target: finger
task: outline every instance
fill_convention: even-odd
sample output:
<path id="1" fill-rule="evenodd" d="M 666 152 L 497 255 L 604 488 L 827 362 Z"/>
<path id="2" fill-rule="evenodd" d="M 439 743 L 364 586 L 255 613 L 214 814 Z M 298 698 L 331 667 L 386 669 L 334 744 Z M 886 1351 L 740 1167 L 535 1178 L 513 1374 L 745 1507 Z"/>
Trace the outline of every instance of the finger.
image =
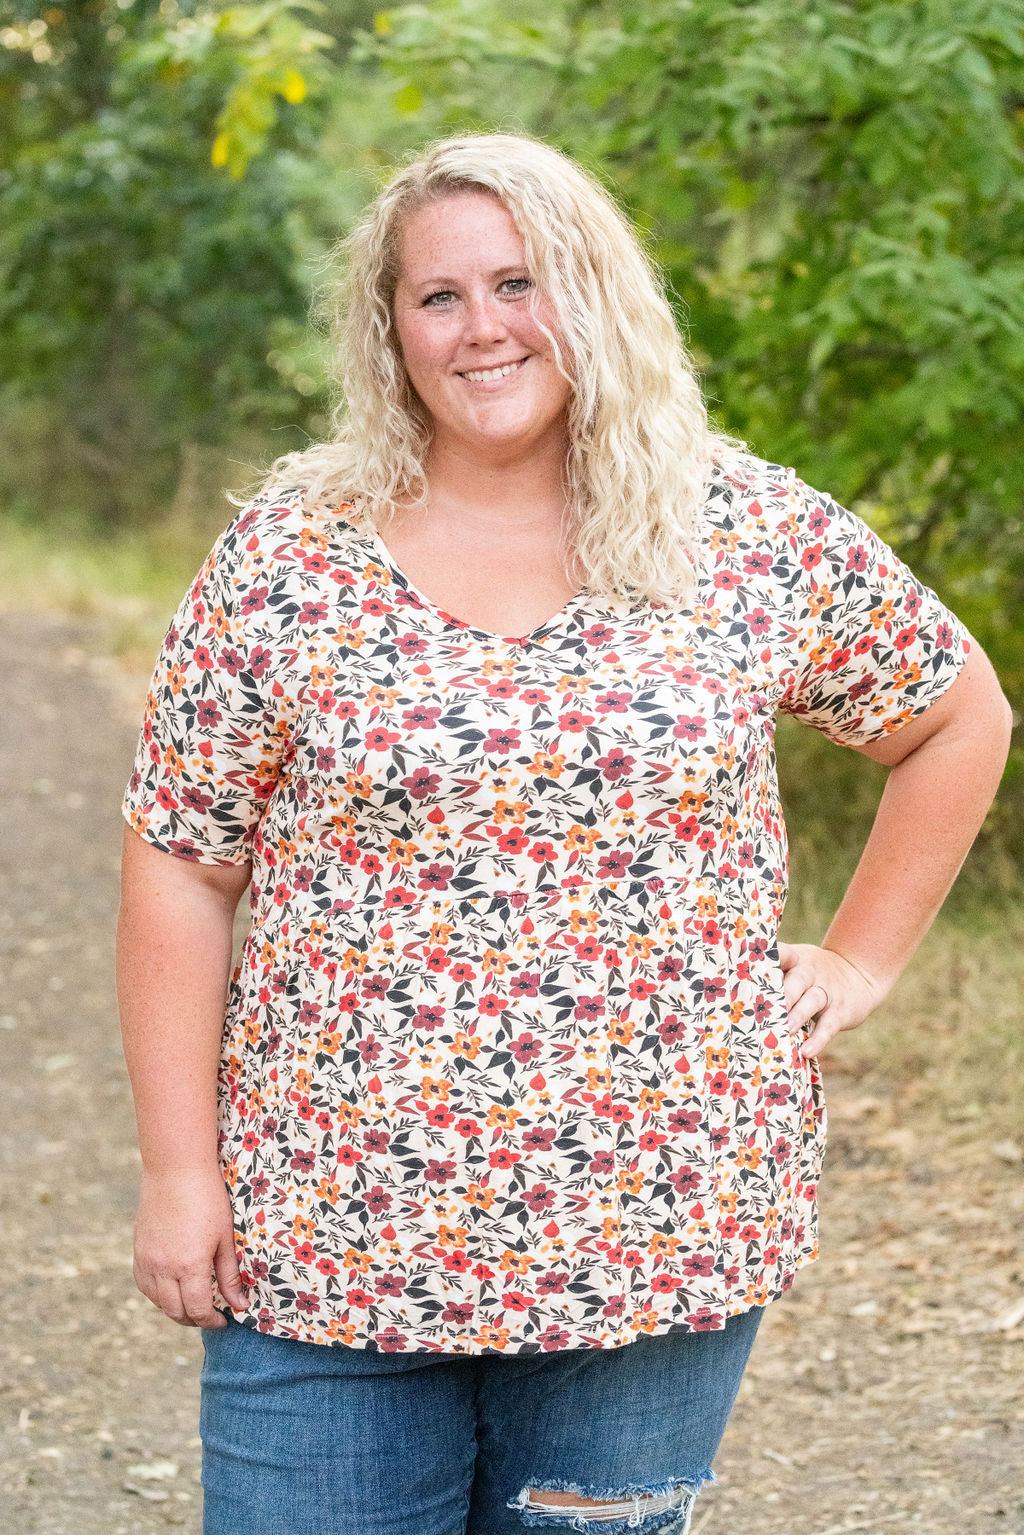
<path id="1" fill-rule="evenodd" d="M 792 1009 L 816 984 L 810 965 L 799 958 L 789 970 L 784 973 L 784 993 L 788 1007 Z M 820 1005 L 824 1005 L 826 998 L 823 988 L 818 995 Z"/>
<path id="2" fill-rule="evenodd" d="M 790 1007 L 788 1025 L 791 1033 L 795 1033 L 813 1019 L 822 1017 L 828 1008 L 828 995 L 824 987 L 819 983 L 810 983 L 802 992 Z"/>
<path id="3" fill-rule="evenodd" d="M 224 1298 L 233 1310 L 240 1311 L 247 1309 L 248 1301 L 247 1291 L 241 1280 L 232 1234 L 219 1245 L 214 1257 L 214 1267 L 219 1289 Z"/>
<path id="4" fill-rule="evenodd" d="M 815 1056 L 830 1043 L 839 1032 L 841 1027 L 831 1010 L 825 1010 L 819 1017 L 813 1029 L 800 1046 L 800 1053 L 806 1060 Z"/>
<path id="5" fill-rule="evenodd" d="M 157 1275 L 155 1280 L 156 1288 L 156 1303 L 164 1314 L 171 1320 L 183 1326 L 193 1325 L 187 1313 L 182 1297 L 179 1282 L 170 1276 Z"/>
<path id="6" fill-rule="evenodd" d="M 791 969 L 799 960 L 799 953 L 795 945 L 779 942 L 778 947 L 780 967 L 784 973 Z"/>
<path id="7" fill-rule="evenodd" d="M 807 989 L 809 982 L 803 972 L 795 966 L 784 972 L 783 990 L 788 1009 L 792 1009 Z"/>
<path id="8" fill-rule="evenodd" d="M 152 1272 L 135 1261 L 133 1265 L 133 1276 L 137 1289 L 153 1304 L 159 1308 L 159 1301 L 157 1297 L 156 1283 Z"/>
<path id="9" fill-rule="evenodd" d="M 190 1324 L 201 1328 L 216 1329 L 226 1325 L 224 1316 L 213 1306 L 212 1274 L 208 1271 L 203 1274 L 197 1272 L 179 1280 L 182 1302 Z"/>

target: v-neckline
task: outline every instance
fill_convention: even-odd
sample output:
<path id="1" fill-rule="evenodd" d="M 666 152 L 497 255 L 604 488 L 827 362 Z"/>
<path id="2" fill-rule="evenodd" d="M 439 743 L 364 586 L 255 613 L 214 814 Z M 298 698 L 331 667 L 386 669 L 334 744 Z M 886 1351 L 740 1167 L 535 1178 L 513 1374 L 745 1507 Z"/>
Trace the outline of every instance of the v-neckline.
<path id="1" fill-rule="evenodd" d="M 369 539 L 384 566 L 392 573 L 399 585 L 414 595 L 423 606 L 442 621 L 445 625 L 473 635 L 485 641 L 520 648 L 526 646 L 548 631 L 556 628 L 587 595 L 587 588 L 581 588 L 574 594 L 549 618 L 524 635 L 510 636 L 482 628 L 458 617 L 432 600 L 413 583 L 392 556 L 379 531 L 375 529 L 369 533 Z"/>

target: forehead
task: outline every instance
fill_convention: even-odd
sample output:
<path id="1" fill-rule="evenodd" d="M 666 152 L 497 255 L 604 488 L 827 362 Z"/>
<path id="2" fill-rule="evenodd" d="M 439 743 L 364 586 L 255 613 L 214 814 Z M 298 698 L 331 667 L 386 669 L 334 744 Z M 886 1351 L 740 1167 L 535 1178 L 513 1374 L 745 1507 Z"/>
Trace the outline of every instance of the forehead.
<path id="1" fill-rule="evenodd" d="M 435 275 L 454 276 L 464 272 L 493 271 L 525 263 L 525 246 L 509 210 L 495 197 L 483 191 L 466 190 L 432 200 L 406 217 L 401 227 L 398 240 L 399 280 L 411 283 L 428 280 Z"/>

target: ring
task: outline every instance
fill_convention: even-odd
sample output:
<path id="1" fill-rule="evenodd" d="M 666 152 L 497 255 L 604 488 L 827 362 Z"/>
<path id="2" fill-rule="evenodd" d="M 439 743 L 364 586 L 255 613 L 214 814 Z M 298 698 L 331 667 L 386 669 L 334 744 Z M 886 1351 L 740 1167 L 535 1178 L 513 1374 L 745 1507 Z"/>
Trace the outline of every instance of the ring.
<path id="1" fill-rule="evenodd" d="M 822 1007 L 817 1010 L 815 1016 L 826 1009 L 830 1006 L 830 997 L 826 988 L 820 983 L 813 983 L 812 989 L 817 989 L 821 991 L 825 998 L 825 1002 Z"/>

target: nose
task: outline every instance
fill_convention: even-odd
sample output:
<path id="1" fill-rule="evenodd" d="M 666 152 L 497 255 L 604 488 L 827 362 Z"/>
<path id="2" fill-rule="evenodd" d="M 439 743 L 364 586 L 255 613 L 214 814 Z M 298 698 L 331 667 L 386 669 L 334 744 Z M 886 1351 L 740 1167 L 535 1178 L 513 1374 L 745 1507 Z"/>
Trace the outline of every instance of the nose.
<path id="1" fill-rule="evenodd" d="M 500 303 L 491 292 L 467 295 L 464 311 L 465 319 L 464 340 L 469 344 L 483 347 L 491 346 L 504 340 L 508 334 L 507 324 Z"/>

